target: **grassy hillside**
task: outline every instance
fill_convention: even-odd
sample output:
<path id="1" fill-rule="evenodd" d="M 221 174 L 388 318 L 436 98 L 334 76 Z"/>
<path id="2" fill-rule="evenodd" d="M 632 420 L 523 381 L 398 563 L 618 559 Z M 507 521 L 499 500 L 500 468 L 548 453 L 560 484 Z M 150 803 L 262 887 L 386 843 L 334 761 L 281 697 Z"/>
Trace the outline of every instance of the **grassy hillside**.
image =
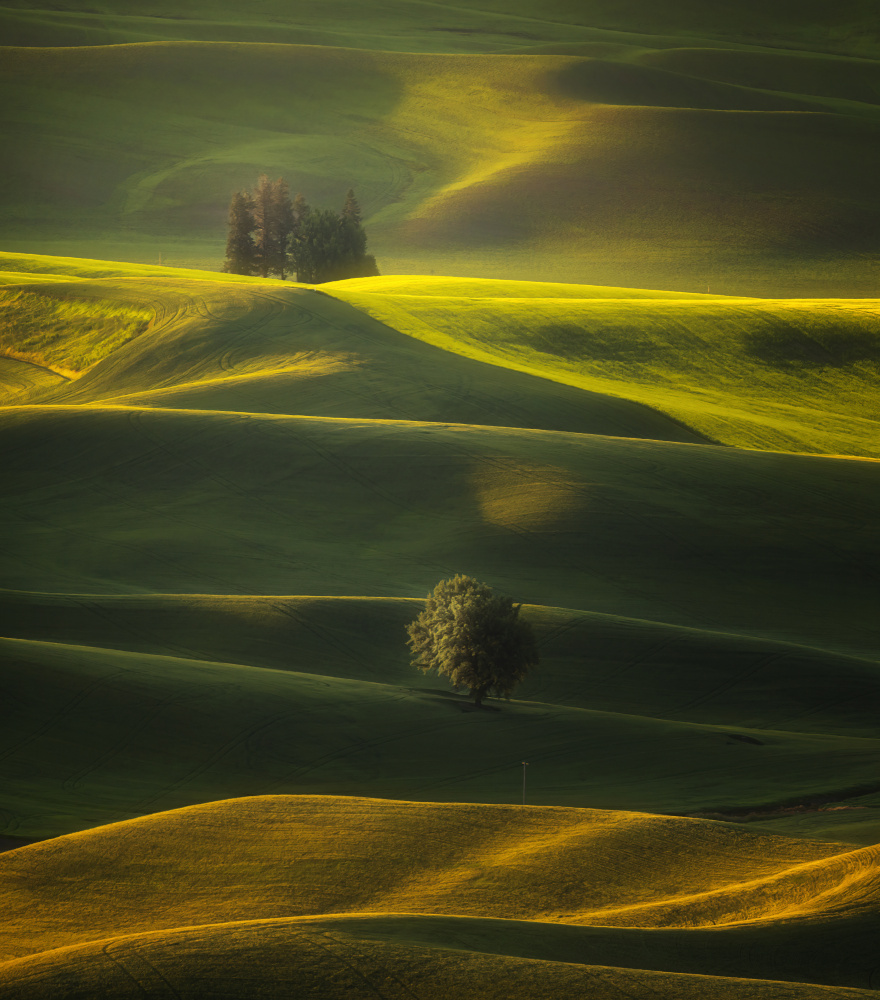
<path id="1" fill-rule="evenodd" d="M 444 576 L 464 568 L 530 603 L 573 606 L 632 617 L 806 642 L 873 655 L 876 633 L 871 610 L 877 533 L 871 517 L 880 465 L 565 433 L 397 421 L 279 416 L 116 406 L 80 406 L 10 407 L 2 411 L 5 504 L 9 538 L 5 550 L 7 586 L 18 589 L 98 593 L 157 592 L 419 596 Z"/>
<path id="2" fill-rule="evenodd" d="M 15 710 L 5 734 L 7 834 L 46 836 L 191 802 L 273 791 L 501 802 L 517 798 L 520 760 L 533 764 L 532 802 L 672 812 L 759 812 L 758 822 L 795 825 L 801 834 L 871 843 L 879 832 L 869 794 L 876 789 L 875 522 L 878 463 L 715 447 L 653 408 L 535 375 L 523 321 L 520 371 L 469 358 L 477 341 L 437 340 L 461 354 L 401 333 L 334 297 L 301 287 L 132 266 L 10 256 L 4 294 L 77 316 L 138 315 L 147 326 L 121 346 L 85 321 L 48 342 L 56 361 L 81 351 L 108 355 L 68 376 L 7 358 L 44 379 L 14 385 L 0 418 L 3 465 L 3 690 Z M 480 713 L 409 666 L 404 629 L 432 585 L 456 571 L 470 572 L 522 600 L 539 636 L 543 667 L 500 712 Z M 377 300 L 417 299 L 438 315 L 454 301 L 488 343 L 479 317 L 544 317 L 550 311 L 706 309 L 704 297 L 575 286 L 411 279 L 374 281 Z M 752 319 L 741 300 L 710 300 L 714 315 L 746 328 Z M 741 383 L 757 381 L 759 366 L 740 351 Z M 656 350 L 655 373 L 688 362 Z M 829 302 L 801 312 L 821 321 Z M 778 812 L 807 802 L 808 812 Z"/>
<path id="3" fill-rule="evenodd" d="M 156 987 L 203 997 L 223 987 L 234 995 L 280 995 L 293 987 L 323 997 L 374 995 L 472 996 L 475 983 L 486 996 L 531 996 L 551 983 L 558 997 L 626 995 L 819 998 L 869 996 L 877 918 L 875 850 L 750 835 L 722 824 L 602 811 L 403 803 L 368 799 L 274 796 L 223 802 L 161 814 L 24 848 L 3 857 L 5 926 L 0 982 L 21 998 L 81 995 L 101 984 L 104 995 L 126 997 Z M 84 893 L 77 875 L 87 864 L 97 890 Z"/>
<path id="4" fill-rule="evenodd" d="M 0 746 L 7 783 L 4 798 L 5 829 L 14 836 L 43 837 L 196 802 L 257 792 L 365 795 L 433 801 L 510 802 L 519 797 L 523 755 L 531 763 L 529 801 L 536 805 L 585 805 L 680 813 L 767 807 L 784 800 L 826 800 L 876 786 L 877 740 L 872 736 L 824 735 L 819 713 L 793 731 L 711 725 L 585 708 L 543 692 L 540 701 L 526 700 L 528 692 L 501 711 L 477 712 L 464 700 L 426 681 L 383 677 L 375 664 L 332 676 L 333 660 L 311 660 L 305 673 L 40 642 L 0 639 L 3 693 L 16 707 Z M 863 663 L 860 690 L 877 700 L 877 673 Z M 667 684 L 683 680 L 671 671 Z"/>
<path id="5" fill-rule="evenodd" d="M 135 18 L 119 4 L 60 11 L 6 8 L 2 68 L 5 188 L 0 211 L 0 236 L 6 248 L 212 268 L 222 263 L 226 208 L 232 191 L 253 184 L 261 171 L 283 175 L 317 205 L 338 205 L 352 184 L 362 198 L 372 247 L 385 273 L 430 273 L 573 281 L 742 294 L 815 296 L 876 294 L 878 198 L 872 170 L 879 126 L 876 18 L 865 3 L 840 8 L 708 11 L 692 3 L 647 10 L 647 5 L 575 4 L 464 7 L 397 1 L 368 8 L 262 4 L 245 12 L 190 5 L 185 12 L 141 5 Z"/>
<path id="6" fill-rule="evenodd" d="M 544 666 L 518 689 L 522 698 L 547 704 L 726 726 L 869 737 L 875 736 L 876 662 L 815 648 L 591 612 L 527 604 L 524 612 L 535 629 Z M 402 636 L 420 606 L 419 598 L 272 597 L 200 595 L 70 595 L 3 591 L 0 598 L 3 615 L 17 638 L 190 659 L 228 662 L 395 685 L 408 691 L 437 687 L 437 681 L 412 670 Z"/>
<path id="7" fill-rule="evenodd" d="M 184 10 L 165 0 L 150 0 L 138 4 L 136 12 L 120 0 L 102 0 L 88 4 L 72 3 L 46 10 L 31 0 L 10 0 L 2 9 L 11 43 L 23 45 L 85 44 L 158 40 L 167 38 L 278 41 L 411 51 L 483 51 L 526 49 L 537 44 L 620 41 L 620 36 L 652 38 L 667 34 L 750 42 L 759 37 L 810 47 L 869 52 L 876 48 L 879 30 L 875 10 L 863 0 L 849 0 L 830 9 L 822 4 L 760 4 L 752 0 L 725 9 L 709 11 L 695 0 L 677 0 L 660 8 L 644 2 L 613 3 L 608 0 L 586 4 L 555 0 L 537 6 L 528 0 L 483 0 L 479 3 L 415 3 L 410 0 L 381 0 L 366 10 L 336 2 L 314 5 L 266 0 L 242 8 L 229 2 L 189 2 Z"/>
<path id="8" fill-rule="evenodd" d="M 428 1000 L 652 997 L 733 1000 L 876 999 L 880 817 L 877 626 L 880 342 L 877 152 L 880 126 L 880 20 L 872 3 L 549 0 L 207 3 L 0 0 L 0 677 L 0 994 L 13 1000 L 184 997 Z M 221 274 L 229 197 L 264 172 L 329 208 L 355 187 L 383 278 L 315 287 Z M 405 629 L 439 579 L 467 572 L 514 598 L 535 630 L 542 661 L 509 701 L 482 706 L 410 666 Z"/>
<path id="9" fill-rule="evenodd" d="M 477 282 L 439 278 L 415 280 L 405 277 L 330 283 L 325 290 L 399 330 L 452 351 L 588 389 L 636 400 L 666 413 L 713 440 L 739 447 L 880 457 L 880 300 L 768 300 L 656 293 L 523 282 Z"/>

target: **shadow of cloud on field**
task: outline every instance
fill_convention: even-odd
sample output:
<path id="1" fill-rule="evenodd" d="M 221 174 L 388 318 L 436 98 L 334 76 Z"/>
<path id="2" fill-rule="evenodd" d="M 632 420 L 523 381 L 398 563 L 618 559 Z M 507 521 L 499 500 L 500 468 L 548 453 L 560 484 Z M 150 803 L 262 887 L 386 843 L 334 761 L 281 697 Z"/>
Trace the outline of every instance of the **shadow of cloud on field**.
<path id="1" fill-rule="evenodd" d="M 867 361 L 880 362 L 880 339 L 873 330 L 845 329 L 837 331 L 830 337 L 821 342 L 795 326 L 785 325 L 769 330 L 761 330 L 743 335 L 742 342 L 746 354 L 763 363 L 779 369 L 841 367 Z"/>
<path id="2" fill-rule="evenodd" d="M 639 363 L 655 362 L 665 354 L 673 359 L 675 353 L 662 345 L 640 336 L 636 330 L 626 330 L 626 337 L 622 337 L 620 329 L 595 325 L 588 329 L 573 323 L 544 324 L 536 329 L 533 342 L 535 347 L 542 352 L 566 359 L 575 360 L 617 361 Z"/>

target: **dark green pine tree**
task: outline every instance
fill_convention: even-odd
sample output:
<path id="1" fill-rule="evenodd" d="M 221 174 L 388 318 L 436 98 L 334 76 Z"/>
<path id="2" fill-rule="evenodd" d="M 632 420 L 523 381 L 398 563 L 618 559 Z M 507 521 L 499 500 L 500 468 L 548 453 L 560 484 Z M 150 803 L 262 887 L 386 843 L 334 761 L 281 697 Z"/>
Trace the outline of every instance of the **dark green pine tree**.
<path id="1" fill-rule="evenodd" d="M 256 248 L 253 237 L 253 233 L 256 226 L 253 197 L 246 191 L 241 191 L 234 194 L 230 202 L 228 220 L 229 230 L 226 248 L 225 272 L 234 274 L 253 275 L 256 271 Z"/>
<path id="2" fill-rule="evenodd" d="M 341 215 L 342 228 L 345 247 L 345 260 L 340 261 L 341 270 L 355 270 L 366 254 L 367 238 L 361 224 L 361 212 L 353 190 L 349 188 Z"/>
<path id="3" fill-rule="evenodd" d="M 349 189 L 347 193 L 346 198 L 341 215 L 343 219 L 351 223 L 357 227 L 361 227 L 361 213 L 359 204 L 356 199 L 355 194 L 353 189 Z"/>
<path id="4" fill-rule="evenodd" d="M 276 256 L 271 270 L 283 280 L 290 261 L 289 253 L 291 240 L 295 226 L 295 217 L 287 183 L 280 177 L 273 185 L 273 191 L 275 222 L 275 232 L 274 237 L 276 252 Z"/>
<path id="5" fill-rule="evenodd" d="M 337 213 L 327 209 L 312 210 L 302 219 L 295 233 L 292 252 L 292 258 L 296 268 L 298 281 L 308 283 L 321 283 L 333 279 L 338 262 L 344 251 L 344 245 L 341 220 Z"/>
<path id="6" fill-rule="evenodd" d="M 255 234 L 256 262 L 259 275 L 264 278 L 268 277 L 275 255 L 273 243 L 273 227 L 274 201 L 272 189 L 272 183 L 264 173 L 259 179 L 253 194 L 255 226 Z"/>
<path id="7" fill-rule="evenodd" d="M 374 257 L 366 253 L 367 245 L 367 237 L 361 223 L 361 211 L 353 190 L 349 188 L 339 220 L 340 227 L 337 239 L 338 250 L 334 260 L 327 267 L 327 276 L 322 280 L 340 280 L 359 277 L 374 276 L 379 274 Z"/>
<path id="8" fill-rule="evenodd" d="M 305 238 L 305 233 L 311 213 L 311 209 L 302 193 L 297 193 L 292 205 L 292 229 L 289 242 L 289 259 L 291 267 L 295 270 L 297 282 L 311 282 L 312 263 L 308 255 L 308 249 Z"/>
<path id="9" fill-rule="evenodd" d="M 260 177 L 253 194 L 255 226 L 255 239 L 257 270 L 261 277 L 267 277 L 271 274 L 276 274 L 283 278 L 288 264 L 288 245 L 293 226 L 293 213 L 287 185 L 282 177 L 272 182 L 265 174 Z"/>

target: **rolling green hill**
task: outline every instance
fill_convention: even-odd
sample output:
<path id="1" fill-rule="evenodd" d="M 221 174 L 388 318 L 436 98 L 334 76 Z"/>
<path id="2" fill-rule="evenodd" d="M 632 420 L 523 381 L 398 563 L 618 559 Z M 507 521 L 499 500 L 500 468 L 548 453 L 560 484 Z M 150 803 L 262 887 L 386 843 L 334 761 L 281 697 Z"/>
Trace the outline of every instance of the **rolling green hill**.
<path id="1" fill-rule="evenodd" d="M 697 373 L 704 379 L 727 363 L 726 398 L 744 414 L 752 399 L 743 387 L 771 376 L 741 344 L 786 312 L 826 331 L 836 310 L 868 314 L 865 303 L 771 304 L 596 287 L 414 278 L 336 284 L 326 290 L 154 268 L 7 255 L 6 299 L 18 345 L 40 348 L 45 366 L 8 357 L 8 368 L 36 373 L 13 384 L 0 415 L 4 517 L 2 674 L 6 700 L 17 708 L 4 733 L 6 834 L 43 837 L 194 802 L 276 791 L 505 802 L 518 795 L 518 760 L 532 762 L 534 803 L 680 812 L 744 813 L 802 834 L 873 843 L 877 756 L 876 501 L 878 462 L 721 448 L 643 402 L 586 390 L 564 369 L 568 356 L 533 350 L 551 317 L 583 320 L 592 308 L 624 319 L 603 344 L 617 359 L 617 391 L 638 397 L 646 353 L 657 379 L 687 370 L 687 345 L 700 335 L 719 352 Z M 480 713 L 409 667 L 404 628 L 433 584 L 458 570 L 471 573 L 522 600 L 539 636 L 543 667 L 500 712 Z M 625 356 L 635 318 L 660 316 L 695 309 L 694 328 Z M 518 370 L 488 363 L 489 348 L 518 359 Z M 425 323 L 457 315 L 450 334 Z M 713 337 L 713 323 L 736 330 L 738 339 Z M 457 750 L 436 751 L 452 726 Z M 402 333 L 363 311 L 400 323 Z M 822 448 L 820 426 L 807 445 Z"/>
<path id="2" fill-rule="evenodd" d="M 208 38 L 222 40 L 275 41 L 412 51 L 482 51 L 528 49 L 538 44 L 606 42 L 630 39 L 671 40 L 662 36 L 726 40 L 734 44 L 754 43 L 759 37 L 789 46 L 856 53 L 875 51 L 880 31 L 875 9 L 864 0 L 848 0 L 829 9 L 824 3 L 777 3 L 770 7 L 752 0 L 711 12 L 695 0 L 676 0 L 661 7 L 638 0 L 625 4 L 596 0 L 584 5 L 567 0 L 550 0 L 538 6 L 528 0 L 483 0 L 479 3 L 417 2 L 410 0 L 379 0 L 367 10 L 331 1 L 318 7 L 297 0 L 283 4 L 276 0 L 260 0 L 244 9 L 228 0 L 189 2 L 184 10 L 167 0 L 140 1 L 135 12 L 122 0 L 91 0 L 87 6 L 74 0 L 47 9 L 29 0 L 7 0 L 3 8 L 9 39 L 16 45 L 58 45 Z"/>
<path id="3" fill-rule="evenodd" d="M 522 282 L 475 282 L 438 278 L 415 281 L 406 277 L 330 283 L 325 290 L 397 329 L 451 351 L 584 388 L 642 402 L 669 415 L 718 442 L 739 447 L 880 457 L 880 300 L 772 300 L 655 293 Z"/>
<path id="4" fill-rule="evenodd" d="M 880 140 L 880 18 L 869 0 L 649 4 L 643 0 L 305 2 L 0 0 L 0 706 L 0 995 L 13 1000 L 325 998 L 816 1000 L 880 997 L 877 956 L 880 799 L 878 568 L 880 329 L 877 156 Z M 354 186 L 383 277 L 314 287 L 221 273 L 229 196 L 266 171 L 318 206 L 337 207 Z M 438 580 L 466 572 L 512 596 L 535 631 L 542 662 L 508 701 L 482 707 L 410 666 L 405 630 Z"/>
<path id="5" fill-rule="evenodd" d="M 685 368 L 687 339 L 702 335 L 728 366 L 716 389 L 744 414 L 751 398 L 733 384 L 770 377 L 741 339 L 785 321 L 826 332 L 835 310 L 855 312 L 871 336 L 870 304 L 770 305 L 614 288 L 412 278 L 336 285 L 326 291 L 173 269 L 5 254 L 4 405 L 0 412 L 4 546 L 0 600 L 0 696 L 8 708 L 0 741 L 3 833 L 13 850 L 0 859 L 5 924 L 0 985 L 14 1000 L 139 995 L 321 996 L 530 997 L 551 985 L 555 995 L 775 998 L 872 997 L 875 983 L 877 798 L 876 521 L 877 462 L 719 447 L 639 395 L 644 354 L 652 346 L 654 377 Z M 409 667 L 404 628 L 435 581 L 462 568 L 517 596 L 537 633 L 543 664 L 509 703 L 483 711 Z M 587 334 L 570 332 L 592 310 L 623 318 L 605 350 L 618 350 L 616 395 L 586 389 L 571 373 Z M 692 319 L 684 337 L 651 340 L 627 358 L 636 316 L 664 327 L 670 308 Z M 820 426 L 808 431 L 809 366 L 793 392 L 806 445 L 828 449 Z M 548 318 L 558 321 L 551 366 L 543 360 Z M 528 809 L 519 805 L 522 760 L 529 760 Z M 683 813 L 744 819 L 740 826 L 682 817 Z M 740 340 L 710 336 L 721 321 L 740 331 Z"/>
<path id="6" fill-rule="evenodd" d="M 369 6 L 260 3 L 242 11 L 213 5 L 139 5 L 136 16 L 123 4 L 80 5 L 48 12 L 25 2 L 0 9 L 6 44 L 0 66 L 4 147 L 0 235 L 5 248 L 217 269 L 222 261 L 226 207 L 235 189 L 252 185 L 261 171 L 283 175 L 315 204 L 336 205 L 353 184 L 364 206 L 370 240 L 384 273 L 459 274 L 779 296 L 876 295 L 879 212 L 873 166 L 878 143 L 880 78 L 877 17 L 870 4 L 760 6 L 707 11 L 703 4 L 541 4 L 455 6 L 398 1 Z"/>

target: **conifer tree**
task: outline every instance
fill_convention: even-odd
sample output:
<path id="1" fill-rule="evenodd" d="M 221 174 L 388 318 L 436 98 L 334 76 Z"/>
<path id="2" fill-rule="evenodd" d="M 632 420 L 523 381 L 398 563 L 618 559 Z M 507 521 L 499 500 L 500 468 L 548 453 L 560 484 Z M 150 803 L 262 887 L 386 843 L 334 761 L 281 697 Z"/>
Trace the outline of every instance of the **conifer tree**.
<path id="1" fill-rule="evenodd" d="M 366 254 L 367 238 L 361 223 L 361 211 L 353 190 L 348 190 L 341 214 L 325 209 L 312 210 L 301 193 L 291 202 L 288 186 L 282 177 L 272 182 L 264 173 L 251 195 L 243 192 L 235 197 L 230 208 L 230 240 L 227 251 L 227 270 L 237 267 L 248 268 L 235 273 L 258 274 L 265 278 L 272 274 L 284 279 L 288 268 L 293 268 L 299 282 L 314 283 L 380 274 L 373 256 Z M 233 206 L 236 220 L 233 225 Z"/>
<path id="2" fill-rule="evenodd" d="M 288 244 L 293 226 L 293 215 L 287 183 L 282 178 L 272 181 L 265 174 L 260 177 L 253 195 L 254 205 L 256 258 L 258 273 L 264 278 L 275 273 L 283 278 L 288 262 Z"/>
<path id="3" fill-rule="evenodd" d="M 295 217 L 287 183 L 280 177 L 273 185 L 273 194 L 275 218 L 275 242 L 276 256 L 271 270 L 284 280 L 289 260 L 289 246 L 295 223 Z"/>
<path id="4" fill-rule="evenodd" d="M 333 210 L 323 209 L 311 210 L 302 220 L 295 233 L 291 254 L 296 268 L 298 281 L 309 283 L 321 283 L 333 279 L 333 270 L 344 250 L 342 227 L 340 218 Z"/>
<path id="5" fill-rule="evenodd" d="M 267 175 L 262 174 L 253 193 L 255 228 L 256 263 L 259 275 L 264 278 L 268 277 L 273 261 L 277 256 L 274 245 L 273 219 L 274 213 L 274 201 L 272 184 Z"/>
<path id="6" fill-rule="evenodd" d="M 353 272 L 359 270 L 358 266 L 366 255 L 367 237 L 361 225 L 361 216 L 360 209 L 353 190 L 349 188 L 341 215 L 344 250 L 344 259 L 339 261 L 339 271 Z M 357 276 L 351 272 L 350 277 Z"/>
<path id="7" fill-rule="evenodd" d="M 253 275 L 256 268 L 256 249 L 252 233 L 256 226 L 253 200 L 249 193 L 241 191 L 234 194 L 230 202 L 228 220 L 229 230 L 226 248 L 226 260 L 223 268 L 227 273 Z"/>
<path id="8" fill-rule="evenodd" d="M 305 236 L 309 218 L 311 214 L 311 208 L 302 194 L 298 192 L 292 204 L 292 229 L 289 244 L 289 260 L 296 273 L 296 281 L 301 282 L 311 282 L 312 264 Z"/>

